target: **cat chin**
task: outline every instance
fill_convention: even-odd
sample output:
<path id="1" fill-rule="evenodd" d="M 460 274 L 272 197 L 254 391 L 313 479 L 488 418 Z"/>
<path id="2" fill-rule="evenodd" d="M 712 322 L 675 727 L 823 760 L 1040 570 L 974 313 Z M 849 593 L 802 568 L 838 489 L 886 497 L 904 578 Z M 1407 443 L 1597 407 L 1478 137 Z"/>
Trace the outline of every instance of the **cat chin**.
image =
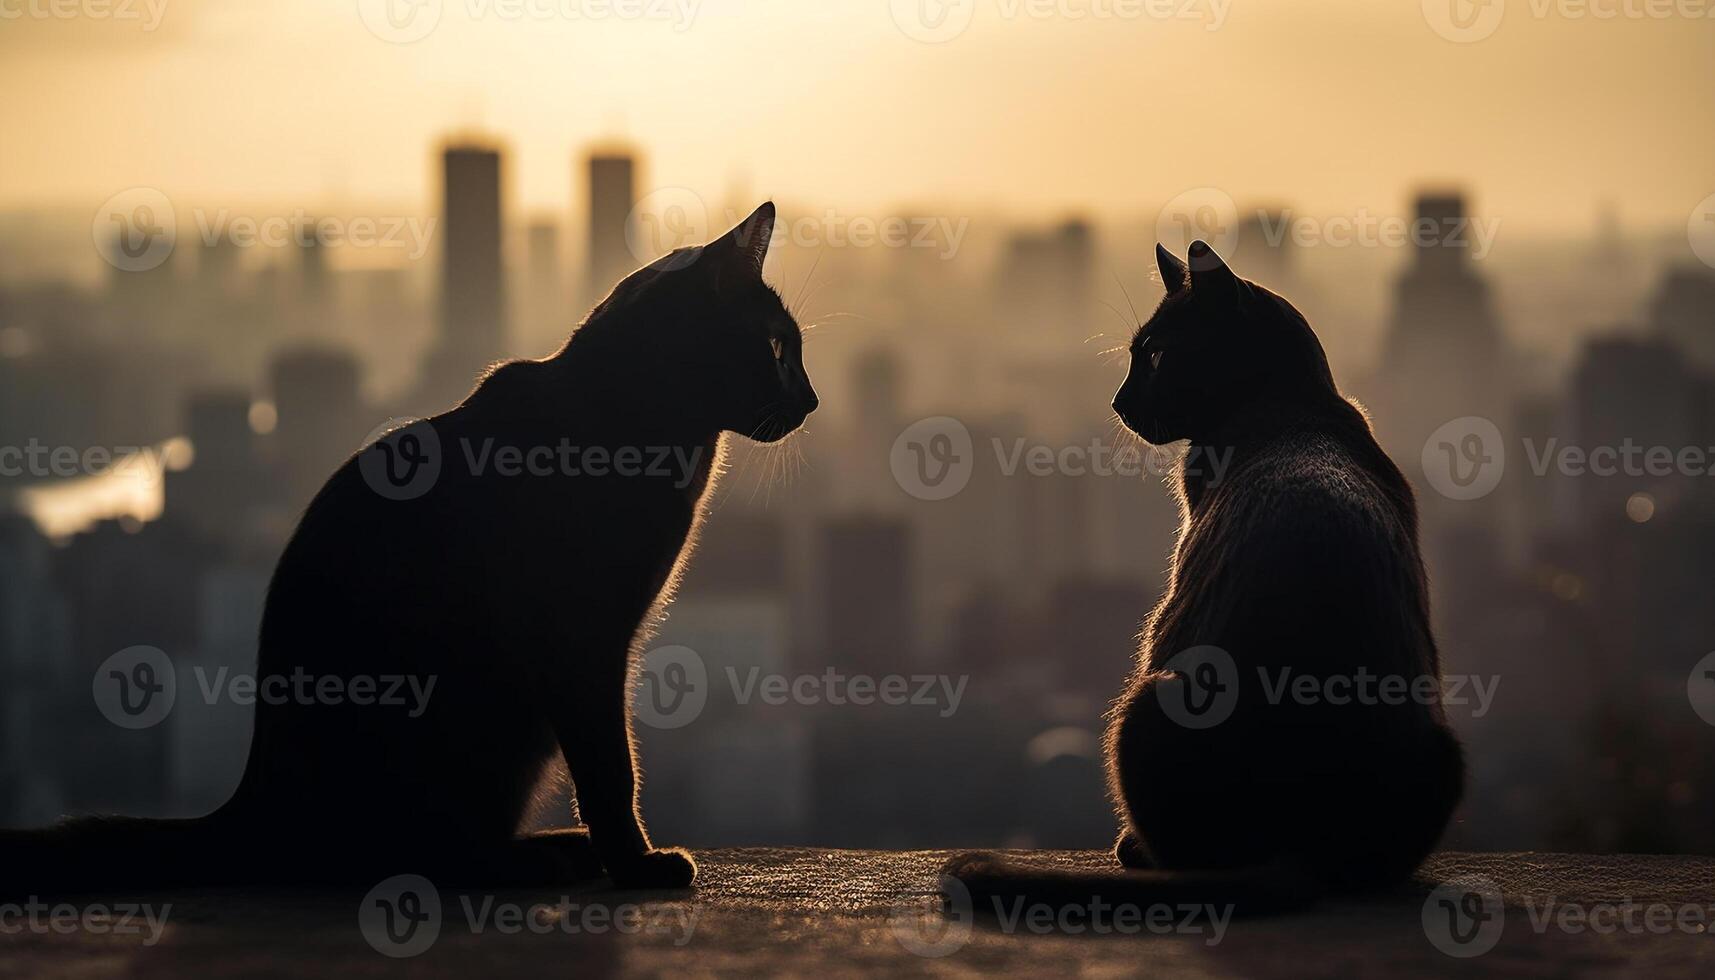
<path id="1" fill-rule="evenodd" d="M 802 419 L 800 422 L 789 427 L 775 426 L 766 427 L 751 433 L 739 433 L 752 441 L 761 444 L 773 444 L 782 441 L 797 431 L 802 424 Z"/>

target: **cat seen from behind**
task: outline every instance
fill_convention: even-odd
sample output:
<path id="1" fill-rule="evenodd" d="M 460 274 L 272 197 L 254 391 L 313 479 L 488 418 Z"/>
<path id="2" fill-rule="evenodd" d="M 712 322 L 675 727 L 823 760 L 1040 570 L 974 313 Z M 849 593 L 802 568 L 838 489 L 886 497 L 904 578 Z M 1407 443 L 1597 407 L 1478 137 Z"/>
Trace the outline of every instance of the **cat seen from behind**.
<path id="1" fill-rule="evenodd" d="M 1130 344 L 1131 369 L 1112 406 L 1127 427 L 1153 445 L 1190 442 L 1178 479 L 1183 519 L 1165 596 L 1145 620 L 1136 670 L 1110 715 L 1105 747 L 1109 788 L 1121 823 L 1115 856 L 1130 871 L 1085 874 L 1036 869 L 982 854 L 960 856 L 945 867 L 983 909 L 986 901 L 1228 903 L 1241 912 L 1294 908 L 1325 894 L 1379 889 L 1407 878 L 1437 842 L 1463 791 L 1463 755 L 1439 704 L 1441 677 L 1411 486 L 1376 442 L 1364 414 L 1340 394 L 1319 341 L 1303 316 L 1282 297 L 1239 277 L 1207 244 L 1197 242 L 1185 263 L 1158 246 L 1157 259 L 1168 295 Z M 1221 468 L 1195 462 L 1231 456 Z"/>

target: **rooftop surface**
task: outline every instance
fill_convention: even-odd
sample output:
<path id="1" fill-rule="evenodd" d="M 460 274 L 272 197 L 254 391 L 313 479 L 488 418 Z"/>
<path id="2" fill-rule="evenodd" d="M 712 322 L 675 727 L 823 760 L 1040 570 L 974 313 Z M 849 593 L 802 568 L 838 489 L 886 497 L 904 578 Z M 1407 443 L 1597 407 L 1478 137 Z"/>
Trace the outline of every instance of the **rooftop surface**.
<path id="1" fill-rule="evenodd" d="M 1446 853 L 1432 857 L 1414 884 L 1382 898 L 1325 903 L 1304 914 L 1234 921 L 1204 910 L 1106 910 L 1057 923 L 935 909 L 936 869 L 951 851 L 879 852 L 795 849 L 726 849 L 699 852 L 700 886 L 693 892 L 666 897 L 598 889 L 465 894 L 393 879 L 369 893 L 205 891 L 0 907 L 0 977 L 377 976 L 798 975 L 1120 975 L 1252 977 L 1327 975 L 1440 976 L 1455 972 L 1517 976 L 1715 977 L 1715 858 Z M 1097 852 L 1013 851 L 1019 859 L 1068 867 L 1108 867 L 1110 858 Z"/>

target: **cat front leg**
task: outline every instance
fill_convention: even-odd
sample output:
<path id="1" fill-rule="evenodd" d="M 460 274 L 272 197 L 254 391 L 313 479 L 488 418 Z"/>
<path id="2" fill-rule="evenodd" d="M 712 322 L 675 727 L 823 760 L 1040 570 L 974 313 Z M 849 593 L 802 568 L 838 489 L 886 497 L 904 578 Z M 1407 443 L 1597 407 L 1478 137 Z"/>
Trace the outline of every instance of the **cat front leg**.
<path id="1" fill-rule="evenodd" d="M 584 677 L 575 694 L 562 700 L 556 714 L 555 729 L 571 776 L 581 818 L 588 828 L 597 853 L 617 888 L 673 889 L 691 886 L 697 869 L 689 852 L 678 848 L 657 849 L 651 844 L 639 811 L 637 766 L 624 671 L 604 671 L 600 678 Z"/>

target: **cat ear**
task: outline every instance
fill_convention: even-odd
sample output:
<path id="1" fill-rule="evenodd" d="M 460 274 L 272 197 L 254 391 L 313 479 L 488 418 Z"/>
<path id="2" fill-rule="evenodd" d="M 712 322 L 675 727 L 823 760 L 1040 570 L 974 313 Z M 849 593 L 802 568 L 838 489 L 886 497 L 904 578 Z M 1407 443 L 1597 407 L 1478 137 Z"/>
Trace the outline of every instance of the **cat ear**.
<path id="1" fill-rule="evenodd" d="M 776 219 L 776 206 L 770 201 L 763 204 L 749 217 L 714 243 L 710 250 L 718 254 L 721 264 L 719 271 L 723 274 L 729 273 L 753 279 L 760 279 L 773 235 Z"/>
<path id="2" fill-rule="evenodd" d="M 1169 294 L 1185 289 L 1188 281 L 1188 271 L 1185 265 L 1162 245 L 1158 243 L 1156 250 L 1157 263 L 1164 287 Z"/>
<path id="3" fill-rule="evenodd" d="M 1196 241 L 1189 247 L 1188 256 L 1193 294 L 1219 299 L 1236 299 L 1239 292 L 1239 280 L 1222 258 L 1204 241 Z"/>

